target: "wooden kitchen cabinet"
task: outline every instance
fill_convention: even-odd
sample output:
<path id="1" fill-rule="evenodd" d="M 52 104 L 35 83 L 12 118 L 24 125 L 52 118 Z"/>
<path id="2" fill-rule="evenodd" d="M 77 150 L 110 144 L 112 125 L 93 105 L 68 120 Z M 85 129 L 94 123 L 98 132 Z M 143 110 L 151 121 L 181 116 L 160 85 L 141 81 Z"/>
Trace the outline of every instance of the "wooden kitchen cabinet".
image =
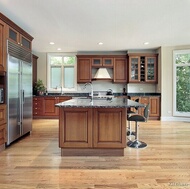
<path id="1" fill-rule="evenodd" d="M 92 75 L 91 68 L 91 58 L 83 56 L 77 56 L 77 83 L 82 83 L 91 82 Z"/>
<path id="2" fill-rule="evenodd" d="M 0 22 L 0 71 L 6 71 L 6 66 L 7 62 L 6 59 L 7 55 L 6 50 L 7 45 L 6 44 L 6 27 L 7 27 L 6 23 L 4 23 L 1 19 Z"/>
<path id="3" fill-rule="evenodd" d="M 61 114 L 59 125 L 60 130 L 59 135 L 60 133 L 59 140 L 59 147 L 70 148 L 92 148 L 92 142 L 93 138 L 92 131 L 92 109 L 90 108 L 60 108 L 60 116 Z"/>
<path id="4" fill-rule="evenodd" d="M 43 97 L 33 97 L 33 118 L 36 118 L 40 116 L 43 116 Z"/>
<path id="5" fill-rule="evenodd" d="M 93 137 L 94 139 L 93 144 L 94 148 L 124 148 L 126 145 L 126 112 L 124 108 L 95 108 L 93 114 L 93 124 L 94 122 L 93 129 L 94 132 Z"/>
<path id="6" fill-rule="evenodd" d="M 127 81 L 127 66 L 126 57 L 116 57 L 118 58 L 114 58 L 114 75 L 113 82 L 116 83 L 126 83 Z"/>
<path id="7" fill-rule="evenodd" d="M 102 67 L 113 67 L 114 63 L 114 57 L 112 56 L 97 56 L 99 55 L 92 57 L 92 67 L 99 67 L 97 68 Z"/>
<path id="8" fill-rule="evenodd" d="M 128 75 L 129 73 L 128 82 L 131 83 L 157 83 L 157 54 L 129 54 L 128 57 L 129 66 L 129 70 Z"/>
<path id="9" fill-rule="evenodd" d="M 6 106 L 5 104 L 1 104 L 0 107 L 0 151 L 4 149 L 5 148 L 6 138 L 6 129 L 7 125 L 6 124 L 7 120 L 6 115 L 7 115 Z"/>
<path id="10" fill-rule="evenodd" d="M 160 113 L 161 107 L 160 97 L 158 96 L 133 96 L 132 95 L 131 100 L 135 100 L 135 99 L 139 98 L 139 103 L 141 103 L 147 105 L 149 102 L 150 104 L 150 108 L 149 119 L 152 120 L 160 120 L 160 115 L 161 117 Z M 144 108 L 139 108 L 138 110 L 138 114 L 143 115 L 144 115 Z M 133 108 L 132 111 L 135 111 Z"/>
<path id="11" fill-rule="evenodd" d="M 56 106 L 55 108 L 55 104 L 68 100 L 72 98 L 68 96 L 35 96 L 37 97 L 33 97 L 33 118 L 58 118 L 59 114 L 59 110 Z"/>
<path id="12" fill-rule="evenodd" d="M 109 155 L 113 156 L 124 155 L 124 149 L 126 146 L 126 108 L 71 108 L 63 107 L 65 108 L 60 107 L 59 122 L 59 146 L 61 149 L 61 156 L 70 155 Z"/>
<path id="13" fill-rule="evenodd" d="M 31 39 L 30 39 L 26 37 L 18 31 L 15 29 L 11 27 L 7 27 L 8 33 L 8 39 L 15 42 L 25 48 L 29 50 L 33 49 L 32 48 L 32 46 Z"/>
<path id="14" fill-rule="evenodd" d="M 31 36 L 7 17 L 1 13 L 0 14 L 0 71 L 6 71 L 7 57 L 7 39 L 21 45 L 24 48 L 30 51 L 31 51 L 32 47 L 32 43 L 33 37 Z"/>
<path id="15" fill-rule="evenodd" d="M 33 90 L 35 85 L 35 84 L 37 81 L 37 63 L 38 57 L 37 56 L 33 54 L 32 57 L 32 64 L 33 68 L 32 66 L 33 70 Z"/>

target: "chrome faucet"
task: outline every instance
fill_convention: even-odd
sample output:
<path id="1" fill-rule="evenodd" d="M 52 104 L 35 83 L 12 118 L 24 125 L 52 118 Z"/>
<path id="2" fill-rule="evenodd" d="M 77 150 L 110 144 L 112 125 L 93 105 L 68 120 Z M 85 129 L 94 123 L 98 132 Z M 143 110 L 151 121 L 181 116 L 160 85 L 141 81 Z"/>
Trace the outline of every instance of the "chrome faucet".
<path id="1" fill-rule="evenodd" d="M 93 87 L 92 83 L 85 83 L 84 88 L 85 90 L 86 88 L 87 87 L 85 86 L 90 85 L 91 89 L 91 94 L 90 95 L 92 99 L 93 97 Z"/>
<path id="2" fill-rule="evenodd" d="M 61 85 L 60 89 L 61 87 L 61 96 L 63 93 L 63 87 Z"/>

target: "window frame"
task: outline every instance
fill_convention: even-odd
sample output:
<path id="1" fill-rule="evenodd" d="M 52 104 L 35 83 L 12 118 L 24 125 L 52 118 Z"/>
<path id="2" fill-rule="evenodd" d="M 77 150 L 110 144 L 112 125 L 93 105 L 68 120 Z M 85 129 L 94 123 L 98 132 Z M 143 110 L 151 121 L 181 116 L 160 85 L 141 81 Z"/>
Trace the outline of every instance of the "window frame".
<path id="1" fill-rule="evenodd" d="M 176 88 L 177 88 L 176 86 L 176 82 L 177 74 L 176 76 L 177 67 L 184 66 L 190 66 L 190 64 L 176 64 L 176 55 L 181 54 L 190 54 L 190 50 L 174 50 L 173 53 L 173 116 L 186 117 L 190 117 L 190 112 L 180 112 L 176 110 L 177 104 L 176 105 L 177 100 L 176 95 L 177 97 Z"/>
<path id="2" fill-rule="evenodd" d="M 62 93 L 67 92 L 76 92 L 77 90 L 77 62 L 76 53 L 47 53 L 47 91 L 50 92 L 57 93 L 64 92 Z M 64 58 L 65 57 L 69 57 L 73 56 L 75 57 L 74 72 L 74 88 L 64 88 L 63 84 L 64 82 L 62 82 L 62 88 L 61 90 L 61 87 L 53 88 L 51 88 L 51 64 L 50 59 L 51 57 L 55 57 L 56 56 L 60 56 Z M 71 67 L 71 65 L 63 65 L 62 63 L 61 68 L 61 80 L 63 81 L 64 77 L 64 67 Z"/>

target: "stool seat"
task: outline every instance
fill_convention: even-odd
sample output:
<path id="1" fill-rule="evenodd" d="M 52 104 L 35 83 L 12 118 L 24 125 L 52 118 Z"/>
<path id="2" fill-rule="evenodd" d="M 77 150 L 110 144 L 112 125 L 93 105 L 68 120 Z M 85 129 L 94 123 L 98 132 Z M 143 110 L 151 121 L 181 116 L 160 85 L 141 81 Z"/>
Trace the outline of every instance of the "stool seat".
<path id="1" fill-rule="evenodd" d="M 134 121 L 141 122 L 145 122 L 146 120 L 146 118 L 140 115 L 132 115 L 134 116 L 130 116 L 128 119 L 128 121 Z"/>

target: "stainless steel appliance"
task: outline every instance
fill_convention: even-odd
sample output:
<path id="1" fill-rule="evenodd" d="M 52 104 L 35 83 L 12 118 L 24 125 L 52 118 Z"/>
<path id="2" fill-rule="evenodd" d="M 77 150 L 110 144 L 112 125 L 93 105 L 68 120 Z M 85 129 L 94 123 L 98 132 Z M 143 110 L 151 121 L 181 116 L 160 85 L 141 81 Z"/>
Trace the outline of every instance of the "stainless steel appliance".
<path id="1" fill-rule="evenodd" d="M 4 103 L 4 89 L 2 88 L 0 88 L 0 103 Z"/>
<path id="2" fill-rule="evenodd" d="M 10 41 L 8 41 L 7 74 L 7 108 L 8 112 L 7 121 L 8 128 L 7 133 L 7 145 L 8 145 L 15 140 L 24 135 L 32 130 L 32 62 L 32 56 L 31 52 L 26 50 L 22 47 Z"/>

